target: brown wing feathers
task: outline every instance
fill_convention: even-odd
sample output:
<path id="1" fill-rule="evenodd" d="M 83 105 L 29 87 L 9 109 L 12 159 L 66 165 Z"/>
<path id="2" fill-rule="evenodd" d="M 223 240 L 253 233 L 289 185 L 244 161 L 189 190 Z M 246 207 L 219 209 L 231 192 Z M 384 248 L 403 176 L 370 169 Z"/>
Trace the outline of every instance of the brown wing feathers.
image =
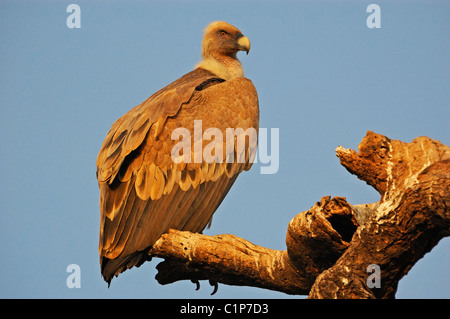
<path id="1" fill-rule="evenodd" d="M 141 264 L 149 258 L 147 252 L 158 238 L 170 228 L 201 232 L 211 220 L 213 214 L 242 170 L 251 168 L 251 156 L 256 150 L 256 139 L 251 141 L 239 155 L 238 148 L 226 149 L 226 128 L 258 129 L 259 111 L 256 91 L 250 80 L 241 77 L 225 80 L 218 77 L 212 72 L 199 67 L 154 94 L 141 104 L 135 107 L 114 123 L 103 144 L 97 159 L 97 175 L 100 191 L 100 208 L 101 212 L 99 249 L 102 274 L 108 284 L 114 276 L 127 269 Z M 208 144 L 216 146 L 217 156 L 223 155 L 223 162 L 175 163 L 171 159 L 172 148 L 179 142 L 171 139 L 172 132 L 179 127 L 187 128 L 191 133 L 191 145 L 194 146 L 194 120 L 201 120 L 203 131 L 209 128 L 218 128 L 222 133 L 224 140 L 199 141 L 203 152 Z M 191 159 L 195 158 L 194 147 L 191 151 Z M 245 162 L 236 162 L 237 158 L 245 158 Z M 234 159 L 233 163 L 227 163 L 225 159 Z M 231 137 L 235 141 L 241 137 Z"/>
<path id="2" fill-rule="evenodd" d="M 234 113 L 230 103 L 236 104 L 236 108 L 243 108 L 244 101 L 236 99 L 222 101 L 223 109 L 214 111 L 218 113 L 211 117 L 208 102 L 224 90 L 230 92 L 243 83 L 250 80 L 240 79 L 225 82 L 217 81 L 207 82 L 229 86 L 215 93 L 213 86 L 202 86 L 202 97 L 194 100 L 202 102 L 196 105 L 186 104 L 186 111 L 181 103 L 179 112 L 172 116 L 167 116 L 159 134 L 154 133 L 156 129 L 145 121 L 135 130 L 124 129 L 121 133 L 110 131 L 111 141 L 106 141 L 99 156 L 99 171 L 108 177 L 99 178 L 101 197 L 102 225 L 103 229 L 100 238 L 100 251 L 103 263 L 114 263 L 123 267 L 128 263 L 119 257 L 128 256 L 146 250 L 165 232 L 170 228 L 182 229 L 198 232 L 202 231 L 210 220 L 212 215 L 245 165 L 241 163 L 205 163 L 181 165 L 173 163 L 170 156 L 172 147 L 178 142 L 170 139 L 171 131 L 180 126 L 193 130 L 194 119 L 202 119 L 203 128 L 216 127 L 223 131 L 224 137 L 227 124 L 227 116 Z M 257 127 L 257 119 L 251 122 L 241 120 L 242 128 Z M 103 266 L 105 279 L 110 280 L 112 275 L 124 269 L 116 269 L 110 265 L 115 273 L 107 273 Z M 123 121 L 119 120 L 116 126 L 118 131 L 123 125 Z M 134 262 L 141 262 L 140 258 L 134 258 Z M 104 153 L 108 154 L 104 158 L 100 157 Z M 257 101 L 252 103 L 257 106 Z M 134 142 L 134 148 L 130 146 Z M 111 259 L 120 258 L 116 261 Z"/>

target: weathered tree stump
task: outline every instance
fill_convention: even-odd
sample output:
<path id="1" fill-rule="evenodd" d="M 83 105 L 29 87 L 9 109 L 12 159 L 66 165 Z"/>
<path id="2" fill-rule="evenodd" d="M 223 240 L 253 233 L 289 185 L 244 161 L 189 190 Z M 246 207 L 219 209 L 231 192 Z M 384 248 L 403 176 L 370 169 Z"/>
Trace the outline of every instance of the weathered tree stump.
<path id="1" fill-rule="evenodd" d="M 380 193 L 381 199 L 377 203 L 351 206 L 343 197 L 324 197 L 309 210 L 299 214 L 289 222 L 286 239 L 287 251 L 274 250 L 255 245 L 244 239 L 231 235 L 209 236 L 173 230 L 161 237 L 152 248 L 151 255 L 166 259 L 157 266 L 158 272 L 156 278 L 160 284 L 168 284 L 180 280 L 208 280 L 229 285 L 252 286 L 294 294 L 307 295 L 311 298 L 394 298 L 399 281 L 424 254 L 431 250 L 442 238 L 450 235 L 450 148 L 426 137 L 418 137 L 410 143 L 403 143 L 369 131 L 358 147 L 359 152 L 338 147 L 336 151 L 341 163 L 347 170 L 373 187 Z M 372 264 L 378 269 L 378 284 L 369 288 L 368 283 Z"/>

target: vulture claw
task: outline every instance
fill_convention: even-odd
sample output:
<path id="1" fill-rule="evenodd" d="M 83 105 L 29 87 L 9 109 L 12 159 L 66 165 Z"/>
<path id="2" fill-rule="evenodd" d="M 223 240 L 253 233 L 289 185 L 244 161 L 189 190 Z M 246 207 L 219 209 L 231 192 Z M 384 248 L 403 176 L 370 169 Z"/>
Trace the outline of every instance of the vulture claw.
<path id="1" fill-rule="evenodd" d="M 191 282 L 195 284 L 196 284 L 196 289 L 194 290 L 198 291 L 200 288 L 200 284 L 198 280 L 196 280 L 192 279 Z"/>
<path id="2" fill-rule="evenodd" d="M 214 288 L 214 289 L 212 293 L 210 294 L 213 295 L 218 291 L 218 283 L 216 281 L 210 280 L 209 281 L 210 285 L 215 287 Z"/>

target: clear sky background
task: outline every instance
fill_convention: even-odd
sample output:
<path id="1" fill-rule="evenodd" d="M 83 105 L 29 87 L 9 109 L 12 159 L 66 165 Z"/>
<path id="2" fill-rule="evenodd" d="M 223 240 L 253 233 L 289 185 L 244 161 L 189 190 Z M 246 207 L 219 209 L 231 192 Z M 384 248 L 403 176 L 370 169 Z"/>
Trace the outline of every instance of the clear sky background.
<path id="1" fill-rule="evenodd" d="M 191 70 L 200 59 L 202 31 L 210 21 L 224 20 L 238 27 L 251 40 L 250 55 L 239 54 L 246 73 L 256 86 L 260 101 L 260 127 L 280 129 L 280 169 L 273 175 L 260 175 L 260 163 L 241 175 L 216 213 L 208 235 L 231 233 L 263 246 L 275 249 L 285 249 L 285 236 L 288 223 L 295 215 L 310 208 L 323 196 L 344 196 L 352 205 L 379 201 L 379 193 L 343 169 L 335 155 L 337 145 L 355 149 L 368 130 L 407 142 L 419 136 L 427 136 L 450 146 L 450 1 L 103 1 L 0 1 L 0 6 L 0 221 L 0 298 L 285 298 L 285 294 L 261 289 L 220 285 L 218 293 L 211 297 L 212 287 L 203 281 L 199 292 L 190 281 L 161 286 L 154 280 L 158 259 L 126 272 L 114 280 L 108 290 L 100 275 L 98 251 L 99 211 L 95 161 L 104 138 L 115 120 L 159 89 Z M 450 298 L 450 241 L 447 237 L 416 264 L 399 285 L 397 298 Z M 381 29 L 368 29 L 366 7 L 375 2 L 381 7 Z M 66 7 L 72 3 L 81 6 L 81 29 L 68 29 Z M 81 288 L 68 289 L 66 266 L 77 263 L 81 270 Z"/>

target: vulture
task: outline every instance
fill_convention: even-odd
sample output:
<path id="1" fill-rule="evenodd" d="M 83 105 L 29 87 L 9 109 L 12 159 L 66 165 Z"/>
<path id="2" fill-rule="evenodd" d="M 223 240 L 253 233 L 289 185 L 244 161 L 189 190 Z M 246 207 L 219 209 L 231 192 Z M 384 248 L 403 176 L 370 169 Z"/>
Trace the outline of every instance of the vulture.
<path id="1" fill-rule="evenodd" d="M 236 56 L 239 51 L 250 51 L 250 41 L 235 26 L 222 21 L 216 21 L 206 26 L 202 43 L 202 59 L 193 70 L 156 92 L 143 102 L 130 110 L 113 124 L 102 145 L 96 161 L 98 182 L 100 194 L 100 220 L 99 249 L 101 274 L 109 285 L 113 277 L 134 266 L 138 267 L 143 263 L 151 259 L 151 248 L 161 235 L 171 229 L 201 233 L 211 222 L 212 216 L 241 172 L 250 169 L 255 157 L 257 145 L 257 134 L 259 122 L 259 110 L 257 92 L 252 82 L 245 77 L 241 63 Z"/>

